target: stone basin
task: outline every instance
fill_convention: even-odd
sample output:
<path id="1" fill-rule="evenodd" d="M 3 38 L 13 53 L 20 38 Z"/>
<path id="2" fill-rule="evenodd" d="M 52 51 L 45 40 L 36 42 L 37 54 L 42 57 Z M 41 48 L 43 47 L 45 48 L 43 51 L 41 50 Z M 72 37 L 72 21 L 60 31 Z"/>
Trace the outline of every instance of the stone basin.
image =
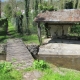
<path id="1" fill-rule="evenodd" d="M 45 44 L 41 46 L 40 47 L 38 54 L 37 58 L 38 56 L 38 59 L 41 59 L 51 63 L 59 67 L 61 67 L 73 69 L 80 70 L 80 41 L 74 40 L 66 40 L 60 39 L 62 40 L 57 39 L 57 41 L 55 38 L 54 40 L 50 40 L 48 41 L 47 39 L 47 44 L 45 41 Z"/>

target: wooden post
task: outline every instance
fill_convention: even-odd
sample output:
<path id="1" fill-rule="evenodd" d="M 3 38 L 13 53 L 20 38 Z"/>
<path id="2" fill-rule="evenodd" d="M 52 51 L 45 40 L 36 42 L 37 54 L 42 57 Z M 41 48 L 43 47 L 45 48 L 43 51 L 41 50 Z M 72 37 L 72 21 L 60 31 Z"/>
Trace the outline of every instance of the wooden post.
<path id="1" fill-rule="evenodd" d="M 41 32 L 41 29 L 40 24 L 39 22 L 37 27 L 38 33 L 38 37 L 40 45 L 42 44 Z"/>

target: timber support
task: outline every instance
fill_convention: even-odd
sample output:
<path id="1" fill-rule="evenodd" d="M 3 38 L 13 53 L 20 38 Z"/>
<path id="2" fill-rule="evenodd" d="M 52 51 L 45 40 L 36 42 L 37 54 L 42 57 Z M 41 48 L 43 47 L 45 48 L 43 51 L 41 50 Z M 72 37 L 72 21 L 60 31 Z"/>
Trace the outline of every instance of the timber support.
<path id="1" fill-rule="evenodd" d="M 41 32 L 41 27 L 39 22 L 37 27 L 38 33 L 38 37 L 40 45 L 42 44 Z"/>

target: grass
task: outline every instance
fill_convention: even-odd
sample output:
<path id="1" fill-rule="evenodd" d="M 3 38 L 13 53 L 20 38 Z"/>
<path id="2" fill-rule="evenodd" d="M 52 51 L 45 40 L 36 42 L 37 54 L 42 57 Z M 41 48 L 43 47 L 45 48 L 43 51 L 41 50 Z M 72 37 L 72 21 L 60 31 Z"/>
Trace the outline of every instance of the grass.
<path id="1" fill-rule="evenodd" d="M 38 80 L 80 80 L 80 71 L 72 70 L 73 69 L 59 68 L 56 67 L 54 68 L 51 66 L 50 68 L 50 64 L 47 63 L 41 60 L 39 61 L 35 61 L 33 62 L 33 66 L 34 67 L 25 69 L 25 71 L 29 71 L 27 72 L 32 71 L 36 70 L 36 69 L 41 71 L 43 75 L 42 74 L 42 78 L 41 76 Z M 55 68 L 56 68 L 56 69 L 55 70 Z"/>
<path id="2" fill-rule="evenodd" d="M 36 34 L 29 35 L 23 34 L 21 34 L 17 33 L 16 28 L 12 25 L 10 21 L 9 20 L 8 26 L 9 24 L 8 29 L 8 35 L 4 35 L 4 32 L 3 34 L 2 32 L 3 35 L 1 36 L 0 37 L 0 43 L 6 43 L 6 40 L 10 38 L 21 38 L 24 42 L 25 43 L 35 43 L 39 44 L 38 38 Z"/>
<path id="3" fill-rule="evenodd" d="M 33 66 L 29 68 L 24 69 L 23 71 L 21 70 L 15 70 L 17 69 L 13 68 L 13 65 L 11 63 L 7 62 L 4 61 L 0 62 L 0 80 L 23 80 L 23 73 L 32 71 L 36 70 L 41 71 L 43 75 L 39 78 L 37 79 L 40 80 L 80 80 L 80 71 L 78 71 L 70 69 L 58 68 L 54 69 L 54 68 L 49 66 L 51 65 L 49 64 L 44 61 L 40 60 L 41 61 L 35 61 L 33 62 Z"/>
<path id="4" fill-rule="evenodd" d="M 33 34 L 35 35 L 26 35 L 22 36 L 22 40 L 26 43 L 31 44 L 29 43 L 34 43 L 39 44 L 38 38 L 37 35 Z"/>
<path id="5" fill-rule="evenodd" d="M 55 72 L 49 69 L 47 69 L 46 71 L 45 69 L 44 75 L 38 80 L 80 80 L 80 72 L 74 71 L 69 70 L 68 72 L 66 69 L 66 72 L 62 72 L 58 73 L 60 72 Z"/>
<path id="6" fill-rule="evenodd" d="M 0 64 L 0 80 L 22 80 L 22 73 L 19 71 L 13 68 L 11 63 L 3 61 L 1 61 Z"/>

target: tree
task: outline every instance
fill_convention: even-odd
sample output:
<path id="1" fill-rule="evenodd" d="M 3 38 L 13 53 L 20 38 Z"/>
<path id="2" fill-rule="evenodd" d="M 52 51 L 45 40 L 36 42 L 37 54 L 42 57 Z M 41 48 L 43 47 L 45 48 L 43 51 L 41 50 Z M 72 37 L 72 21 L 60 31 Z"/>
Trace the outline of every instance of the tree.
<path id="1" fill-rule="evenodd" d="M 35 0 L 35 17 L 38 13 L 38 9 L 39 1 L 37 0 Z"/>
<path id="2" fill-rule="evenodd" d="M 76 0 L 75 9 L 79 8 L 78 7 L 79 0 Z"/>
<path id="3" fill-rule="evenodd" d="M 17 8 L 16 0 L 9 0 L 8 3 L 10 6 L 12 10 L 12 18 L 15 12 L 16 14 Z"/>
<path id="4" fill-rule="evenodd" d="M 1 17 L 1 0 L 0 1 L 0 19 Z"/>
<path id="5" fill-rule="evenodd" d="M 26 30 L 28 34 L 30 34 L 29 27 L 29 6 L 30 0 L 25 0 L 25 9 L 26 21 L 27 25 Z"/>
<path id="6" fill-rule="evenodd" d="M 5 8 L 4 6 L 4 11 L 5 15 L 7 18 L 11 18 L 12 14 L 12 9 L 10 5 L 11 4 L 6 4 Z"/>

